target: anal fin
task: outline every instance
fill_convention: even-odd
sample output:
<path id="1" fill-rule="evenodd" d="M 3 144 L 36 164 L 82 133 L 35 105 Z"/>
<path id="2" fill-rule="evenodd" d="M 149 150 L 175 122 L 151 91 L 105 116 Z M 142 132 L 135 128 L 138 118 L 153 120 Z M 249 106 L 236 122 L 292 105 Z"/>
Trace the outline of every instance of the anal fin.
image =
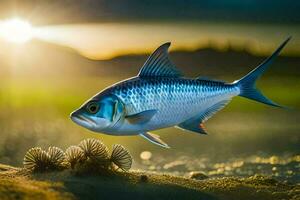
<path id="1" fill-rule="evenodd" d="M 188 124 L 186 123 L 185 122 L 180 124 L 174 127 L 184 130 L 185 132 L 186 130 L 198 133 L 207 135 L 208 134 L 204 126 L 204 124 L 198 121 L 197 122 Z"/>
<path id="2" fill-rule="evenodd" d="M 151 142 L 162 147 L 166 148 L 170 148 L 167 143 L 166 144 L 163 140 L 162 141 L 158 135 L 147 132 L 148 133 L 142 133 L 139 135 Z"/>
<path id="3" fill-rule="evenodd" d="M 188 130 L 194 132 L 202 134 L 207 134 L 207 133 L 204 126 L 204 122 L 206 121 L 216 113 L 227 105 L 230 100 L 229 98 L 229 100 L 225 100 L 221 101 L 206 109 L 197 115 L 187 120 L 182 123 L 178 124 L 176 127 L 184 130 Z"/>

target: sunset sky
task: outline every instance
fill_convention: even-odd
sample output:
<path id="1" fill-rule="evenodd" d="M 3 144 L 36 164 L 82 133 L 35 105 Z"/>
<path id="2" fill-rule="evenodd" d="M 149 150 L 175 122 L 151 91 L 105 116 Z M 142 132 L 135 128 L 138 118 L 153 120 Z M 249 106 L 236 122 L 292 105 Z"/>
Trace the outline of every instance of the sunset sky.
<path id="1" fill-rule="evenodd" d="M 206 1 L 190 1 L 188 5 L 183 1 L 142 1 L 132 0 L 121 1 L 117 0 L 109 1 L 84 1 L 79 5 L 77 1 L 53 1 L 43 0 L 36 4 L 32 1 L 1 1 L 0 12 L 0 43 L 12 42 L 23 43 L 35 39 L 69 47 L 88 58 L 98 60 L 109 59 L 120 55 L 148 53 L 161 44 L 168 41 L 172 42 L 171 50 L 194 50 L 200 48 L 210 48 L 225 51 L 229 48 L 237 50 L 244 50 L 257 55 L 268 55 L 282 41 L 289 36 L 293 36 L 293 43 L 287 47 L 284 54 L 294 56 L 300 55 L 300 25 L 300 15 L 298 11 L 300 7 L 300 3 L 294 2 L 292 7 L 289 1 L 272 1 L 272 7 L 269 1 L 263 1 L 254 0 L 241 3 L 233 0 L 227 1 L 220 0 Z M 16 22 L 15 18 L 23 23 L 15 24 L 17 28 L 7 22 Z M 12 32 L 17 32 L 17 40 Z"/>

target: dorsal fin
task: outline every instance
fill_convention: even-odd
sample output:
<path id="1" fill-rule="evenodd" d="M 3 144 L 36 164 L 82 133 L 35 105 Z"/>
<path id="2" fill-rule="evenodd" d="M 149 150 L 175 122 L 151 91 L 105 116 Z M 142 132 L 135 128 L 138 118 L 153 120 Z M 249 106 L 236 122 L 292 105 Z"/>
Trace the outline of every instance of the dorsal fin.
<path id="1" fill-rule="evenodd" d="M 158 48 L 152 53 L 144 64 L 140 71 L 138 75 L 140 77 L 155 77 L 153 76 L 160 77 L 181 77 L 182 75 L 181 73 L 176 67 L 170 60 L 168 54 L 168 49 L 171 43 L 169 42 L 162 45 Z"/>

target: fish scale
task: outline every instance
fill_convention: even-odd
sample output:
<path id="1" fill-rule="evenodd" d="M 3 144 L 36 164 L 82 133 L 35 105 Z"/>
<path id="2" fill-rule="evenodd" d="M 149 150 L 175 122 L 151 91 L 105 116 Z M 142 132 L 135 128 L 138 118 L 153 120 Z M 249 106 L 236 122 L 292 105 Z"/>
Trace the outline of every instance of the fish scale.
<path id="1" fill-rule="evenodd" d="M 139 135 L 153 143 L 163 147 L 169 148 L 169 146 L 156 135 L 148 132 L 159 129 L 174 126 L 181 129 L 190 131 L 201 134 L 207 134 L 203 124 L 216 113 L 227 105 L 234 96 L 240 96 L 260 102 L 269 105 L 277 107 L 283 107 L 264 96 L 255 86 L 256 81 L 267 69 L 290 39 L 288 37 L 277 49 L 274 53 L 261 64 L 242 78 L 232 83 L 228 83 L 200 78 L 193 79 L 185 78 L 183 75 L 170 60 L 168 56 L 168 49 L 171 43 L 166 43 L 162 45 L 154 51 L 144 64 L 137 76 L 123 81 L 105 89 L 93 97 L 78 109 L 71 114 L 72 120 L 76 123 L 93 131 L 114 135 Z"/>
<path id="2" fill-rule="evenodd" d="M 175 125 L 188 119 L 202 111 L 208 105 L 212 105 L 224 100 L 229 100 L 234 96 L 238 95 L 239 91 L 239 88 L 233 85 L 220 82 L 211 82 L 193 79 L 177 78 L 163 78 L 147 79 L 133 78 L 111 88 L 108 92 L 118 96 L 124 104 L 128 115 L 132 115 L 147 110 L 155 109 L 159 112 L 149 121 L 147 129 L 154 129 L 163 128 L 171 125 Z"/>

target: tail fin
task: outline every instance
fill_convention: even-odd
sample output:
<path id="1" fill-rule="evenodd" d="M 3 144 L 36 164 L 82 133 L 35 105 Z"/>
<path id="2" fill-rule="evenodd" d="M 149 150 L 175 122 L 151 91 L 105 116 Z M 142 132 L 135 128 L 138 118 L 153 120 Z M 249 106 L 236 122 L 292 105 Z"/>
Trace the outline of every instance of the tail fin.
<path id="1" fill-rule="evenodd" d="M 284 107 L 272 101 L 266 97 L 256 88 L 255 83 L 258 78 L 264 73 L 273 61 L 288 42 L 291 38 L 292 37 L 289 37 L 279 46 L 275 52 L 262 63 L 260 65 L 250 72 L 245 76 L 239 80 L 235 81 L 233 84 L 238 86 L 240 88 L 240 92 L 239 96 L 242 96 L 262 103 L 273 106 L 278 107 Z"/>

